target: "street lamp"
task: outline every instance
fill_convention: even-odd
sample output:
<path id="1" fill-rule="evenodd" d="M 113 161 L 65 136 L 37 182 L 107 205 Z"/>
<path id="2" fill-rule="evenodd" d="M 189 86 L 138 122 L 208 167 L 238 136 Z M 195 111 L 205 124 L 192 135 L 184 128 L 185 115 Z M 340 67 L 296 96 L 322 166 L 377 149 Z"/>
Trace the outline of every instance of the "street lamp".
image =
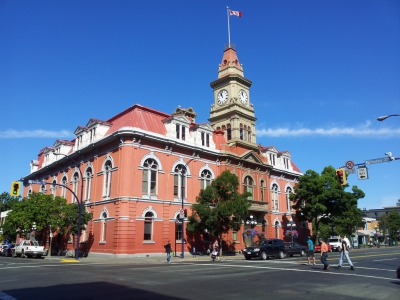
<path id="1" fill-rule="evenodd" d="M 246 219 L 246 223 L 248 226 L 249 224 L 251 228 L 254 228 L 257 224 L 257 220 L 254 219 L 253 215 L 250 215 L 249 218 Z M 251 234 L 250 237 L 251 241 L 251 245 L 253 245 L 253 234 Z"/>
<path id="2" fill-rule="evenodd" d="M 290 226 L 292 234 L 291 235 L 291 241 L 293 244 L 293 231 L 292 233 L 293 229 L 292 229 L 295 225 L 296 227 L 295 221 L 294 223 L 292 219 L 290 219 L 290 221 L 288 223 L 289 227 Z"/>
<path id="3" fill-rule="evenodd" d="M 257 221 L 254 219 L 253 215 L 250 215 L 248 219 L 247 217 L 246 224 L 251 226 L 251 228 L 253 228 L 257 225 Z"/>
<path id="4" fill-rule="evenodd" d="M 62 155 L 71 160 L 80 173 L 81 180 L 81 184 L 80 199 L 77 199 L 79 212 L 78 215 L 78 221 L 77 240 L 75 252 L 75 259 L 78 260 L 79 258 L 79 251 L 81 228 L 82 211 L 83 197 L 83 189 L 84 185 L 83 180 L 83 174 L 75 160 L 65 154 L 54 152 L 52 153 L 55 155 Z"/>
<path id="5" fill-rule="evenodd" d="M 382 121 L 390 117 L 395 116 L 400 116 L 400 114 L 393 114 L 391 115 L 387 115 L 378 117 L 377 119 L 378 121 Z"/>

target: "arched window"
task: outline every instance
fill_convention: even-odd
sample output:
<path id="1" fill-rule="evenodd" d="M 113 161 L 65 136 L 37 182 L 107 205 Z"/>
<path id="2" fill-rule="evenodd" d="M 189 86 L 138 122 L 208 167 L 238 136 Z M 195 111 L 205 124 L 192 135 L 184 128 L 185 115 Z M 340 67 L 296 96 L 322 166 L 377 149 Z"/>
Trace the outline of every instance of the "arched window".
<path id="1" fill-rule="evenodd" d="M 279 189 L 277 184 L 273 184 L 272 187 L 271 191 L 272 195 L 271 200 L 272 198 L 272 210 L 274 211 L 278 211 L 279 209 L 278 195 Z"/>
<path id="2" fill-rule="evenodd" d="M 53 180 L 50 188 L 51 192 L 54 197 L 56 196 L 56 180 Z"/>
<path id="3" fill-rule="evenodd" d="M 250 195 L 247 199 L 249 200 L 253 200 L 253 180 L 250 176 L 246 176 L 244 180 L 244 191 L 247 192 L 251 193 L 251 197 Z"/>
<path id="4" fill-rule="evenodd" d="M 72 189 L 76 196 L 78 197 L 78 188 L 79 180 L 79 176 L 78 172 L 76 172 L 73 174 L 72 181 Z M 72 203 L 75 203 L 76 201 L 76 199 L 74 195 L 72 195 Z"/>
<path id="5" fill-rule="evenodd" d="M 86 201 L 90 201 L 91 194 L 92 180 L 93 176 L 93 172 L 91 167 L 88 167 L 86 170 L 86 177 L 85 194 L 85 199 Z"/>
<path id="6" fill-rule="evenodd" d="M 231 132 L 231 124 L 227 124 L 227 140 L 231 140 L 232 137 Z"/>
<path id="7" fill-rule="evenodd" d="M 293 189 L 292 191 L 291 187 L 287 187 L 286 190 L 285 194 L 286 194 L 287 210 L 289 213 L 292 209 L 292 204 L 290 200 L 290 194 L 293 193 Z"/>
<path id="8" fill-rule="evenodd" d="M 201 189 L 206 189 L 211 183 L 212 179 L 212 175 L 210 171 L 206 169 L 201 172 Z"/>
<path id="9" fill-rule="evenodd" d="M 40 193 L 46 194 L 44 193 L 46 193 L 46 185 L 44 184 L 42 185 L 41 185 L 40 189 Z"/>
<path id="10" fill-rule="evenodd" d="M 157 162 L 153 159 L 150 158 L 145 161 L 143 165 L 142 182 L 142 193 L 148 195 L 156 195 L 157 193 L 157 173 L 158 167 Z"/>
<path id="11" fill-rule="evenodd" d="M 63 185 L 61 191 L 61 197 L 65 199 L 66 197 L 66 187 L 68 183 L 67 181 L 67 177 L 65 175 L 62 179 L 61 184 Z"/>
<path id="12" fill-rule="evenodd" d="M 265 193 L 266 187 L 265 182 L 266 181 L 262 180 L 260 182 L 260 190 L 261 194 L 260 196 L 261 202 L 265 202 Z"/>
<path id="13" fill-rule="evenodd" d="M 154 216 L 152 212 L 148 212 L 145 214 L 144 227 L 144 240 L 146 241 L 150 241 L 152 240 L 153 224 L 153 218 Z"/>
<path id="14" fill-rule="evenodd" d="M 184 198 L 186 194 L 186 173 L 187 171 L 185 166 L 180 164 L 175 167 L 174 174 L 174 197 L 177 198 Z"/>
<path id="15" fill-rule="evenodd" d="M 108 216 L 106 211 L 105 210 L 102 214 L 101 218 L 102 220 L 101 238 L 101 242 L 106 242 L 107 225 L 107 220 Z"/>
<path id="16" fill-rule="evenodd" d="M 111 178 L 112 164 L 110 160 L 107 160 L 104 166 L 104 182 L 103 197 L 109 197 L 111 192 Z"/>
<path id="17" fill-rule="evenodd" d="M 279 223 L 277 220 L 275 223 L 275 232 L 276 238 L 279 238 Z"/>

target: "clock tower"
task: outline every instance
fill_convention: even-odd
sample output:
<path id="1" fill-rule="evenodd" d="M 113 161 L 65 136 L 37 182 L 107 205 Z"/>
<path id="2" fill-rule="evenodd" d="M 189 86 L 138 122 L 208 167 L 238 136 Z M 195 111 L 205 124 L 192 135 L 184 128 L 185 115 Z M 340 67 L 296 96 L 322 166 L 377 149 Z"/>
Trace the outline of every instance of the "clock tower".
<path id="1" fill-rule="evenodd" d="M 209 121 L 213 128 L 219 130 L 223 130 L 226 140 L 228 144 L 232 143 L 243 146 L 246 148 L 257 148 L 255 130 L 255 122 L 256 120 L 253 106 L 250 101 L 250 96 L 249 89 L 252 82 L 244 77 L 242 65 L 239 62 L 235 49 L 229 46 L 225 51 L 218 71 L 218 79 L 214 81 L 210 84 L 214 91 L 214 102 L 211 106 L 210 116 Z"/>

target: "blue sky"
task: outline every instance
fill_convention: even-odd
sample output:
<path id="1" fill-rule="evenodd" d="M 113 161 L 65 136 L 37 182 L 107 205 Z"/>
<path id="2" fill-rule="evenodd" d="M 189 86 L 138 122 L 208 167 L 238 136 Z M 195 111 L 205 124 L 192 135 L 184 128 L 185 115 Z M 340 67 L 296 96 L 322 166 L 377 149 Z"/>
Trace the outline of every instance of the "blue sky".
<path id="1" fill-rule="evenodd" d="M 400 117 L 389 118 L 382 122 L 376 120 L 380 115 L 400 114 L 400 1 L 295 0 L 225 1 L 205 0 L 199 1 L 110 1 L 47 1 L 1 0 L 0 5 L 0 96 L 1 109 L 0 138 L 0 192 L 9 191 L 11 182 L 29 174 L 30 163 L 44 146 L 53 146 L 56 139 L 73 139 L 73 133 L 78 125 L 85 125 L 90 118 L 106 120 L 137 103 L 171 114 L 177 106 L 191 107 L 198 113 L 197 122 L 207 121 L 214 94 L 209 84 L 216 79 L 224 48 L 228 41 L 226 6 L 243 13 L 242 18 L 231 16 L 231 41 L 235 46 L 246 77 L 251 80 L 250 99 L 256 110 L 257 143 L 290 152 L 293 160 L 303 172 L 310 169 L 320 172 L 328 165 L 339 167 L 351 159 L 357 164 L 369 159 L 385 157 L 385 152 L 391 151 L 395 157 L 400 157 Z M 369 164 L 369 180 L 358 180 L 356 173 L 348 178 L 350 186 L 356 185 L 367 194 L 359 203 L 360 208 L 377 208 L 394 205 L 400 197 L 400 159 L 391 163 Z"/>

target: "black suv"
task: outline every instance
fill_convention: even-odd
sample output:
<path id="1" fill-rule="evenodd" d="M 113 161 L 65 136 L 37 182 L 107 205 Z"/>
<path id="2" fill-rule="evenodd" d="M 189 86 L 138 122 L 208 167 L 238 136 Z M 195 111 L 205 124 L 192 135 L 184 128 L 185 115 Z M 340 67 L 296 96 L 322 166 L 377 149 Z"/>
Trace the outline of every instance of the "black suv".
<path id="1" fill-rule="evenodd" d="M 253 246 L 251 246 L 244 248 L 243 253 L 246 260 L 250 260 L 252 258 L 260 258 L 261 260 L 265 260 L 272 256 L 282 258 L 286 257 L 286 250 L 284 245 L 284 241 L 280 239 L 261 239 L 263 240 L 256 241 Z"/>

